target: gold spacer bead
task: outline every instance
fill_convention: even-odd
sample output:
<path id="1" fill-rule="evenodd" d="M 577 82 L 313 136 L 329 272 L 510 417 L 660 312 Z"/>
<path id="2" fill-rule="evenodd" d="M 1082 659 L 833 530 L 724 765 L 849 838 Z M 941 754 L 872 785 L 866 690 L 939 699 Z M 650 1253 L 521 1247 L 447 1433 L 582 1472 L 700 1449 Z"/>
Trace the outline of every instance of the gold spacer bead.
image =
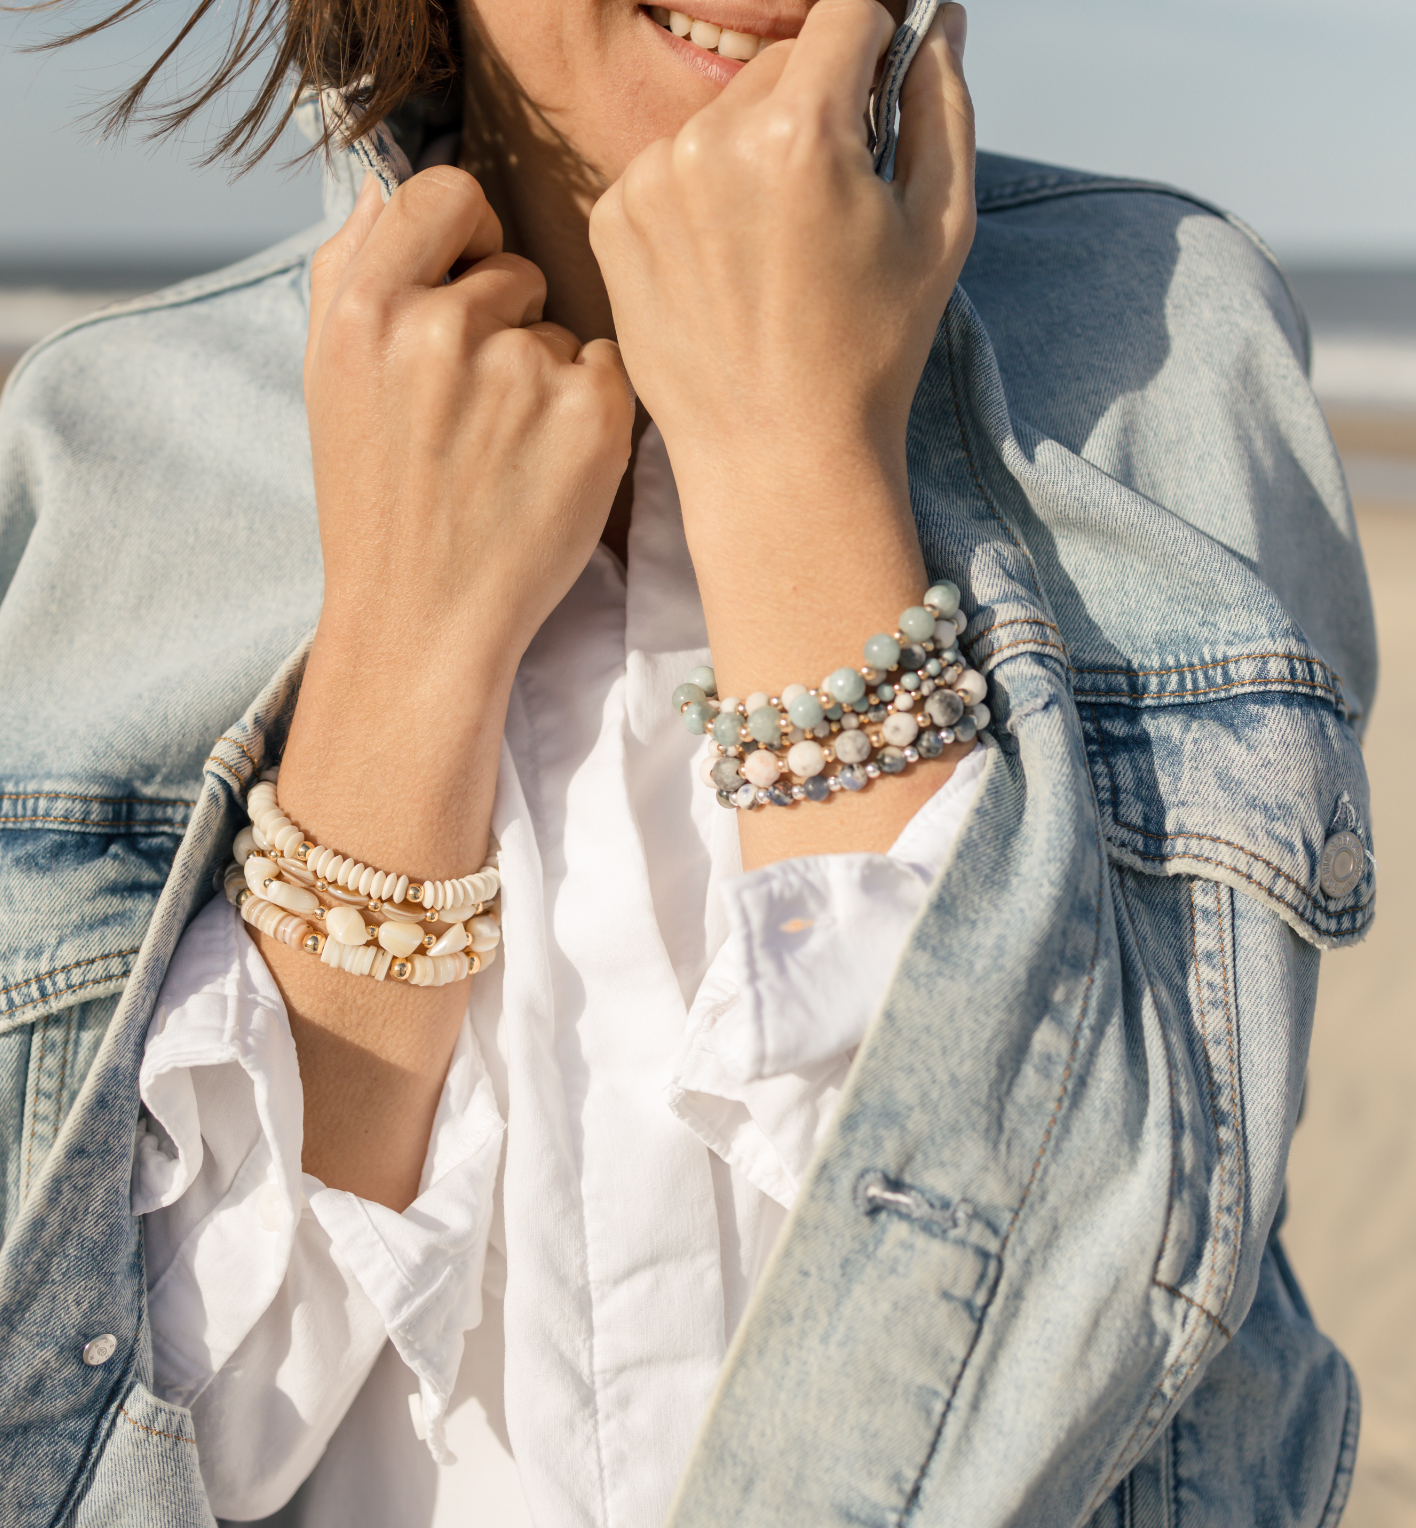
<path id="1" fill-rule="evenodd" d="M 302 943 L 301 948 L 311 954 L 318 955 L 322 953 L 326 940 L 326 936 L 316 933 L 311 933 Z"/>
<path id="2" fill-rule="evenodd" d="M 247 901 L 254 895 L 250 888 L 247 886 L 242 888 L 236 901 L 236 905 L 238 909 L 244 906 Z"/>
<path id="3" fill-rule="evenodd" d="M 388 975 L 396 980 L 406 980 L 412 972 L 411 962 L 405 959 L 398 959 L 393 961 L 389 969 Z"/>
<path id="4" fill-rule="evenodd" d="M 327 881 L 321 878 L 317 878 L 316 882 L 316 886 L 319 891 L 324 892 L 328 891 L 329 886 Z"/>
<path id="5" fill-rule="evenodd" d="M 414 903 L 421 903 L 423 894 L 421 885 L 410 885 L 406 894 L 407 900 Z"/>
<path id="6" fill-rule="evenodd" d="M 317 920 L 323 921 L 326 916 L 326 910 L 322 905 L 313 910 L 311 916 Z"/>
<path id="7" fill-rule="evenodd" d="M 469 948 L 466 952 L 469 963 L 468 976 L 476 975 L 482 968 L 482 956 Z"/>
<path id="8" fill-rule="evenodd" d="M 294 857 L 301 862 L 305 862 L 310 854 L 313 853 L 317 846 L 307 841 L 302 840 L 296 847 L 294 853 Z"/>
<path id="9" fill-rule="evenodd" d="M 424 938 L 422 942 L 424 948 L 430 950 L 437 941 L 438 937 L 435 933 L 429 933 Z"/>
<path id="10" fill-rule="evenodd" d="M 424 912 L 423 921 L 434 923 L 441 921 L 441 917 L 440 913 L 437 909 L 429 908 Z"/>
<path id="11" fill-rule="evenodd" d="M 369 938 L 377 940 L 378 935 L 378 924 L 370 923 L 366 925 L 366 930 Z"/>
<path id="12" fill-rule="evenodd" d="M 383 902 L 379 899 L 375 898 L 370 900 L 367 905 L 368 910 L 375 912 L 380 912 L 383 908 Z"/>

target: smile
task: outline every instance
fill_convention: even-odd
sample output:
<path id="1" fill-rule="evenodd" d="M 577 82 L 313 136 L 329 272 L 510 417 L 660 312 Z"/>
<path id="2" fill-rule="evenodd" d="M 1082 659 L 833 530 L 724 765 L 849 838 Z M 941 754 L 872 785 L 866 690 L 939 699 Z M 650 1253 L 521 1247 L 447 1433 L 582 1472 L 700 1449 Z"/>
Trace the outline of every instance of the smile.
<path id="1" fill-rule="evenodd" d="M 771 40 L 754 34 L 732 31 L 711 22 L 695 18 L 686 13 L 657 6 L 651 6 L 646 9 L 653 20 L 676 36 L 687 39 L 698 47 L 722 57 L 742 62 L 750 61 Z"/>

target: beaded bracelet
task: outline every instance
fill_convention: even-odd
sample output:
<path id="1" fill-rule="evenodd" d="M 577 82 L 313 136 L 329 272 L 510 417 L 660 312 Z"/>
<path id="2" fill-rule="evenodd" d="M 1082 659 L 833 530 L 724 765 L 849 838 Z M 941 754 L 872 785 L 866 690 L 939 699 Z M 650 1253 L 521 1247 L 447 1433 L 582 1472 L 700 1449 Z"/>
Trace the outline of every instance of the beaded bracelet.
<path id="1" fill-rule="evenodd" d="M 413 881 L 406 875 L 380 871 L 307 840 L 301 831 L 278 806 L 274 781 L 264 777 L 250 790 L 249 808 L 256 845 L 263 849 L 272 849 L 309 867 L 320 880 L 332 882 L 358 896 L 399 903 L 407 902 L 434 909 L 453 909 L 487 901 L 496 895 L 500 882 L 494 858 L 476 872 L 450 881 Z"/>
<path id="2" fill-rule="evenodd" d="M 984 676 L 965 665 L 956 644 L 969 619 L 959 612 L 960 590 L 943 581 L 929 588 L 921 604 L 903 611 L 894 635 L 876 634 L 865 642 L 863 667 L 837 669 L 812 690 L 798 683 L 786 687 L 779 698 L 758 692 L 745 698 L 716 698 L 716 679 L 711 667 L 696 668 L 671 697 L 690 733 L 711 735 L 716 749 L 703 763 L 703 776 L 723 806 L 747 810 L 766 805 L 788 806 L 803 800 L 823 801 L 839 790 L 859 791 L 878 776 L 899 774 L 910 764 L 940 755 L 947 743 L 972 741 L 991 721 Z"/>
<path id="3" fill-rule="evenodd" d="M 440 986 L 477 973 L 491 963 L 500 940 L 500 922 L 489 906 L 501 886 L 493 852 L 481 871 L 452 882 L 415 883 L 361 866 L 352 869 L 343 885 L 326 879 L 311 866 L 317 846 L 289 836 L 294 824 L 273 815 L 274 784 L 268 776 L 250 792 L 253 809 L 260 819 L 238 833 L 225 877 L 225 893 L 248 924 L 292 947 L 314 955 L 333 968 L 379 980 L 391 979 L 417 986 Z M 451 898 L 478 892 L 482 896 L 455 905 Z M 322 867 L 328 872 L 332 861 L 322 858 Z"/>

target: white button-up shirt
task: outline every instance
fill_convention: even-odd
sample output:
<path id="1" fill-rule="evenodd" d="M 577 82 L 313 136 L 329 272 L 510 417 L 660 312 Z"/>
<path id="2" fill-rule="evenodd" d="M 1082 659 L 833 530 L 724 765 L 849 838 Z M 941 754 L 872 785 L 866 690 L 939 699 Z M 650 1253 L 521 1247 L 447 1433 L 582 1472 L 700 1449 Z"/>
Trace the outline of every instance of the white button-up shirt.
<path id="1" fill-rule="evenodd" d="M 707 743 L 685 732 L 667 698 L 691 667 L 709 661 L 702 613 L 663 442 L 651 427 L 639 447 L 628 572 L 602 546 L 526 652 L 513 689 L 492 824 L 502 855 L 504 953 L 475 981 L 430 1140 L 418 1199 L 401 1215 L 301 1173 L 302 1093 L 282 997 L 234 910 L 219 897 L 192 922 L 173 960 L 153 1022 L 139 1085 L 147 1115 L 135 1166 L 134 1209 L 145 1217 L 156 1390 L 194 1412 L 204 1477 L 218 1517 L 250 1520 L 275 1512 L 306 1481 L 282 1526 L 654 1528 L 663 1518 L 730 1338 L 823 1131 L 907 932 L 975 797 L 983 754 L 978 749 L 913 819 L 890 852 L 790 860 L 742 875 L 735 817 L 698 778 Z"/>

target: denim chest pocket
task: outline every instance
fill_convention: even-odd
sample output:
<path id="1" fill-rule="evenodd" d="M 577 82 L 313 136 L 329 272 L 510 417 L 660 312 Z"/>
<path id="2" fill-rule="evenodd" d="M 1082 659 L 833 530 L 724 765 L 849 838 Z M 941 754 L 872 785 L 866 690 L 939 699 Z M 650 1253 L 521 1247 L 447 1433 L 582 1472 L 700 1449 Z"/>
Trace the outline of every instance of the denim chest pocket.
<path id="1" fill-rule="evenodd" d="M 142 1383 L 135 1383 L 119 1404 L 111 1432 L 73 1520 L 74 1528 L 142 1528 L 160 1522 L 166 1528 L 216 1528 L 199 1469 L 197 1444 L 190 1412 L 156 1398 Z"/>
<path id="2" fill-rule="evenodd" d="M 190 816 L 191 802 L 175 797 L 154 798 L 121 788 L 108 793 L 78 785 L 50 785 L 12 784 L 0 794 L 0 1051 L 0 1153 L 0 1225 L 6 1233 L 35 1180 L 84 1081 L 133 964 Z"/>

